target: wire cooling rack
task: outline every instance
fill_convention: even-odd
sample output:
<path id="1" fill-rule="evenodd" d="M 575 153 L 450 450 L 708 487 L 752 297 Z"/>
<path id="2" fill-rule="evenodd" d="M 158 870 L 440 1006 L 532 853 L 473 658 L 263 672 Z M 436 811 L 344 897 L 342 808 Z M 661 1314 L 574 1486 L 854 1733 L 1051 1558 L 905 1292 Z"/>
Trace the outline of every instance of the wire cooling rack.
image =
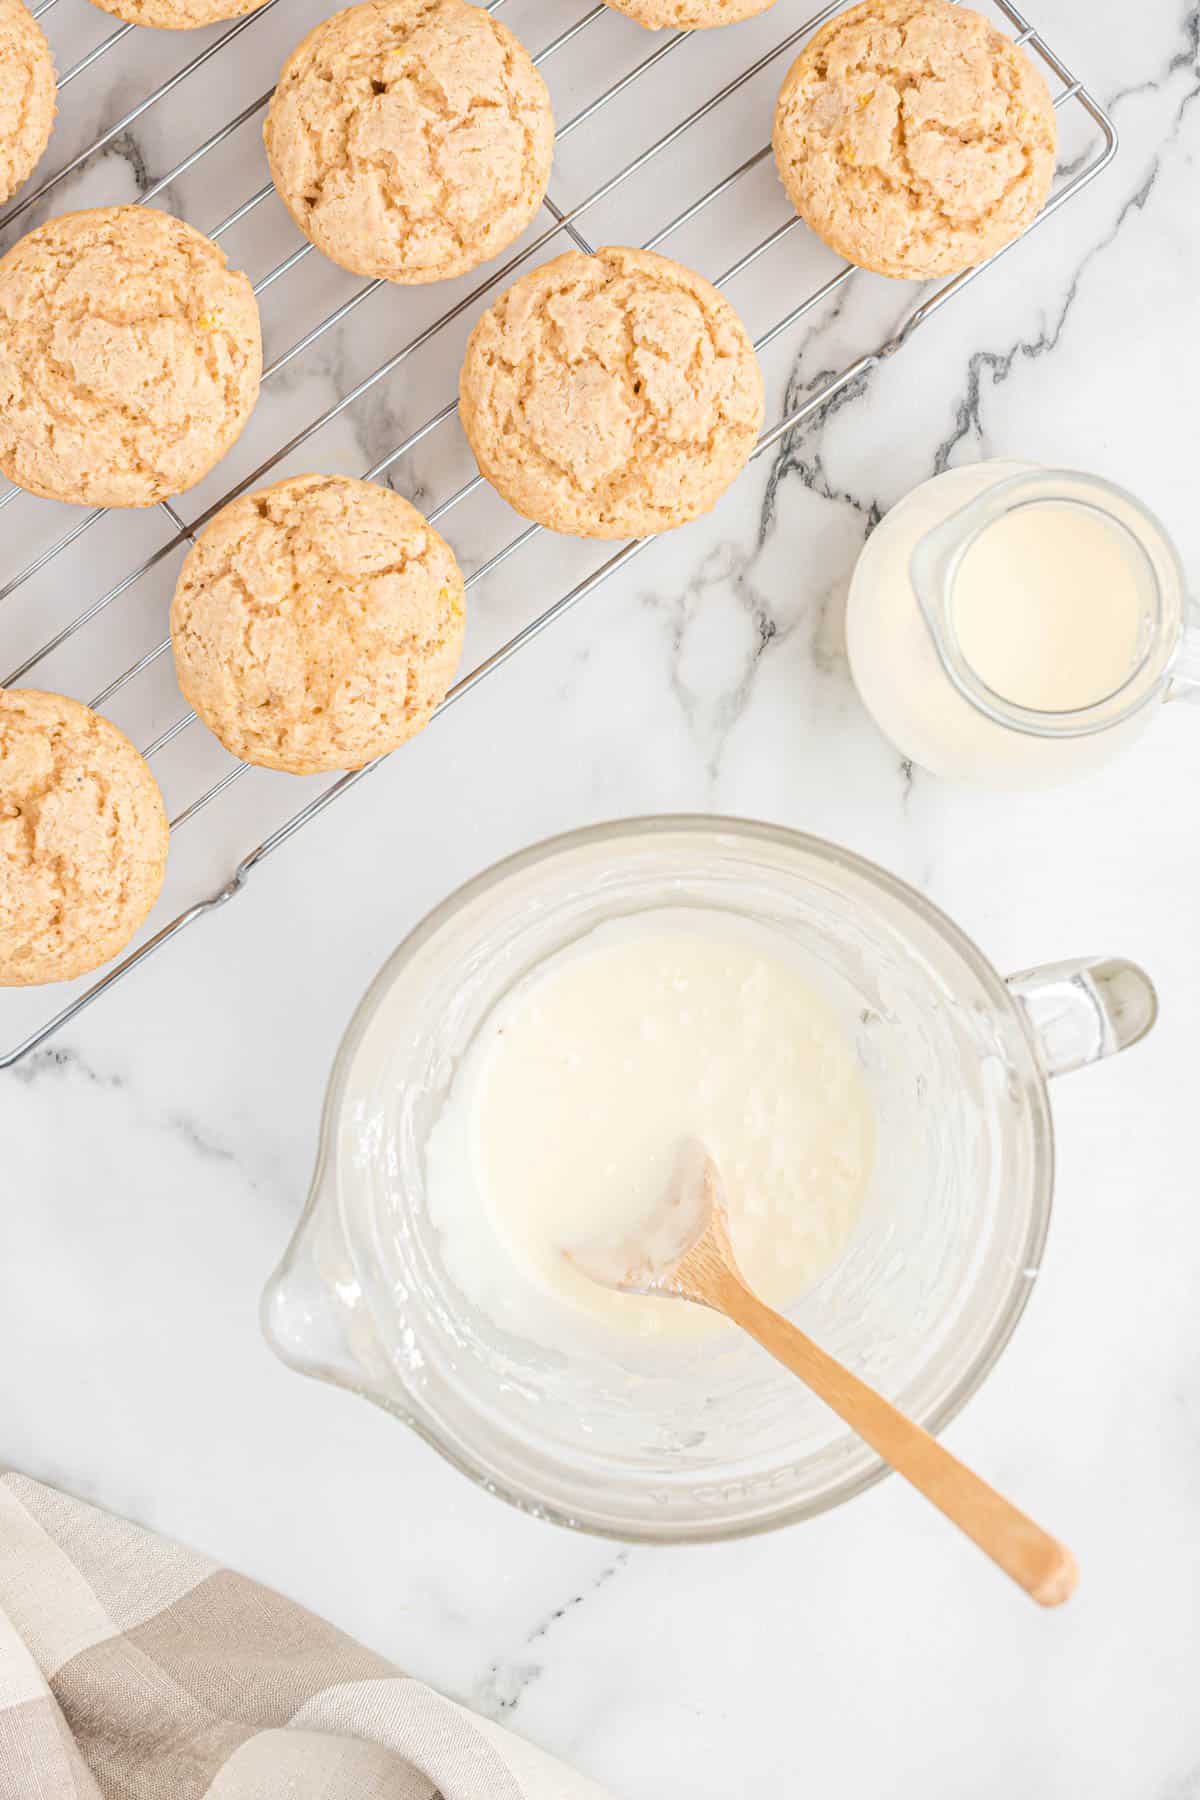
<path id="1" fill-rule="evenodd" d="M 792 214 L 771 174 L 770 108 L 791 56 L 843 0 L 799 19 L 796 0 L 783 0 L 752 26 L 711 33 L 644 34 L 598 0 L 572 16 L 571 0 L 558 0 L 514 21 L 550 84 L 558 125 L 554 187 L 539 219 L 501 266 L 462 283 L 421 290 L 352 283 L 298 238 L 267 181 L 258 132 L 271 89 L 237 100 L 254 65 L 253 41 L 281 0 L 205 35 L 144 32 L 74 0 L 45 0 L 33 10 L 58 37 L 60 126 L 70 116 L 66 161 L 19 196 L 0 218 L 1 244 L 56 210 L 132 197 L 112 190 L 112 177 L 135 180 L 139 202 L 166 205 L 190 218 L 246 266 L 250 251 L 281 249 L 253 281 L 262 308 L 279 295 L 283 345 L 266 359 L 263 391 L 279 390 L 266 441 L 249 430 L 237 456 L 192 494 L 137 515 L 57 508 L 9 487 L 0 492 L 0 654 L 20 653 L 2 684 L 57 687 L 117 716 L 155 766 L 171 809 L 172 849 L 246 779 L 269 782 L 277 822 L 242 857 L 225 849 L 224 880 L 188 869 L 193 884 L 175 915 L 156 929 L 157 913 L 124 958 L 45 1017 L 45 992 L 4 995 L 5 1029 L 24 1034 L 0 1059 L 0 1069 L 15 1065 L 200 918 L 239 894 L 257 867 L 386 760 L 322 784 L 254 772 L 228 758 L 184 709 L 172 678 L 164 615 L 179 561 L 197 532 L 232 495 L 301 467 L 336 468 L 401 486 L 456 543 L 472 591 L 535 545 L 542 528 L 521 522 L 493 496 L 466 457 L 450 396 L 407 427 L 402 422 L 429 368 L 444 391 L 454 385 L 432 354 L 436 339 L 454 342 L 515 272 L 569 245 L 639 241 L 701 266 L 701 250 L 727 253 L 752 218 L 752 240 L 712 275 L 747 317 L 744 273 L 759 264 L 765 291 L 799 296 L 756 334 L 760 354 L 864 275 L 830 257 Z M 1104 110 L 1013 3 L 991 0 L 996 19 L 1046 67 L 1060 115 L 1061 161 L 1055 185 L 1034 229 L 1045 224 L 1111 161 L 1117 136 Z M 759 457 L 894 354 L 991 264 L 918 294 L 897 328 L 816 384 L 758 439 Z M 436 718 L 647 548 L 647 538 L 608 552 L 536 616 L 511 619 L 500 606 L 501 639 L 472 665 L 449 692 Z M 226 92 L 232 114 L 153 177 L 145 166 L 160 120 L 178 120 L 194 100 Z M 217 222 L 205 218 L 209 189 L 250 164 L 263 180 Z M 642 146 L 596 183 L 597 162 L 584 137 L 603 113 L 609 142 Z M 147 89 L 97 134 L 95 84 L 120 69 L 116 95 Z M 657 217 L 663 197 L 694 190 L 697 170 L 714 178 L 649 233 L 629 230 Z M 147 43 L 170 39 L 177 66 L 143 76 Z M 803 275 L 774 261 L 785 241 L 810 245 Z M 556 539 L 555 572 L 596 546 Z M 452 435 L 453 453 L 434 455 L 430 494 L 416 459 Z M 733 59 L 736 71 L 689 103 L 688 82 L 725 74 Z M 539 46 L 532 32 L 556 12 L 560 28 Z M 360 374 L 354 354 L 377 354 L 381 336 L 388 354 Z M 473 496 L 486 520 L 458 529 Z M 521 14 L 520 0 L 490 0 L 486 10 Z M 577 196 L 566 194 L 574 139 Z M 728 165 L 747 128 L 753 148 Z M 364 469 L 362 445 L 387 445 Z M 387 398 L 403 369 L 403 406 Z M 121 665 L 95 687 L 115 651 Z M 597 92 L 585 92 L 594 70 L 604 71 Z M 1074 117 L 1078 147 L 1063 127 Z"/>

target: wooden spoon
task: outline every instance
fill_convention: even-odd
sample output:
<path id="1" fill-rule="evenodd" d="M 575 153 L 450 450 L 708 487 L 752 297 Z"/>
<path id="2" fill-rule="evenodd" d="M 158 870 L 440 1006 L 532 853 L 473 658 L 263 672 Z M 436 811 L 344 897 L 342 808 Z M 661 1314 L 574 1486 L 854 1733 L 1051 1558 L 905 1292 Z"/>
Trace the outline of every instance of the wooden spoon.
<path id="1" fill-rule="evenodd" d="M 1055 1606 L 1068 1598 L 1077 1584 L 1078 1570 L 1073 1554 L 957 1459 L 934 1438 L 819 1347 L 788 1320 L 762 1302 L 748 1286 L 736 1263 L 728 1232 L 721 1176 L 709 1153 L 697 1144 L 684 1156 L 664 1209 L 643 1234 L 614 1248 L 577 1247 L 565 1252 L 581 1272 L 597 1283 L 624 1292 L 678 1298 L 709 1307 L 730 1319 L 805 1383 L 899 1473 L 965 1533 L 1041 1606 Z"/>

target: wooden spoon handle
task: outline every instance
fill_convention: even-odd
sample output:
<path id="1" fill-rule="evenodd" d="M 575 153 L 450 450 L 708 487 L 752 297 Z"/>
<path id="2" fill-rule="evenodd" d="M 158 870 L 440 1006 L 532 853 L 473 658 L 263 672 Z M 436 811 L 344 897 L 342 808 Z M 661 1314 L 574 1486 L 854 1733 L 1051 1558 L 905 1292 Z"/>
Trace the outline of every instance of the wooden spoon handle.
<path id="1" fill-rule="evenodd" d="M 807 1385 L 889 1463 L 967 1535 L 1041 1606 L 1054 1606 L 1066 1600 L 1077 1585 L 1078 1569 L 1072 1554 L 917 1425 L 731 1276 L 720 1284 L 719 1307 Z"/>

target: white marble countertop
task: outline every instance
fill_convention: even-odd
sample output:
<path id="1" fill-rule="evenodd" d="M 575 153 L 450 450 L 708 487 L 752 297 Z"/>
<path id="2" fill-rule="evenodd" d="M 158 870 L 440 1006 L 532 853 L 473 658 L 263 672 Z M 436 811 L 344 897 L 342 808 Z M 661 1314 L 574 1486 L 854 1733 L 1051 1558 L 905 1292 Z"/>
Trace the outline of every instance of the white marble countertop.
<path id="1" fill-rule="evenodd" d="M 1181 1800 L 1200 1792 L 1200 1467 L 1194 1022 L 1200 1005 L 1200 715 L 1171 706 L 1128 756 L 1076 788 L 1033 797 L 981 796 L 907 769 L 862 712 L 846 674 L 840 614 L 850 565 L 873 520 L 912 485 L 945 464 L 998 454 L 1093 468 L 1143 493 L 1200 568 L 1195 458 L 1200 12 L 1186 0 L 1038 0 L 1036 22 L 1111 111 L 1123 138 L 1117 162 L 1051 224 L 995 267 L 823 423 L 752 467 L 710 520 L 654 546 L 257 873 L 245 890 L 0 1081 L 5 1197 L 0 1274 L 0 1458 L 185 1540 L 302 1600 L 416 1673 L 576 1762 L 627 1800 L 787 1794 Z M 712 809 L 782 821 L 838 839 L 925 888 L 1004 969 L 1097 950 L 1140 960 L 1158 983 L 1163 1014 L 1144 1046 L 1057 1085 L 1058 1198 L 1043 1275 L 1012 1345 L 947 1440 L 1077 1548 L 1084 1582 L 1061 1614 L 1038 1613 L 894 1480 L 816 1523 L 726 1547 L 631 1551 L 532 1522 L 476 1490 L 381 1411 L 286 1372 L 259 1337 L 256 1302 L 305 1196 L 325 1072 L 362 987 L 406 929 L 453 886 L 505 852 L 583 821 L 667 809 Z M 284 0 L 26 216 L 134 195 L 266 87 L 282 54 L 326 0 Z M 783 0 L 761 21 L 687 45 L 563 148 L 554 193 L 568 205 L 724 77 L 802 22 L 810 0 Z M 240 477 L 433 317 L 427 295 L 386 293 L 283 370 L 224 483 Z M 896 326 L 912 295 L 861 276 L 767 352 L 768 416 Z M 778 63 L 704 156 L 683 145 L 650 180 L 597 206 L 591 240 L 643 238 L 763 139 Z M 454 332 L 436 358 L 407 363 L 287 463 L 362 471 L 446 398 Z M 51 608 L 77 612 L 166 530 L 156 515 L 102 524 L 0 615 L 6 667 L 33 646 Z M 60 167 L 185 53 L 140 34 L 73 81 L 45 173 Z M 176 559 L 165 564 L 38 677 L 86 695 L 157 637 Z M 277 782 L 246 783 L 180 846 L 168 901 L 212 890 L 279 809 Z M 577 552 L 545 539 L 475 592 L 472 651 L 486 651 L 567 585 Z M 256 120 L 163 197 L 209 230 L 264 179 Z M 738 280 L 734 300 L 760 331 L 829 267 L 800 231 Z M 608 55 L 627 66 L 650 45 L 627 20 L 603 19 L 547 70 L 561 120 L 589 100 Z M 312 260 L 263 293 L 270 358 L 354 288 Z M 690 227 L 666 248 L 717 275 L 781 201 L 764 167 L 713 236 Z M 395 484 L 428 506 L 470 473 L 454 422 L 393 468 Z M 258 278 L 296 244 L 273 199 L 226 240 Z M 60 0 L 48 20 L 64 67 L 113 26 L 81 0 Z M 507 16 L 534 47 L 582 14 L 583 0 L 510 0 Z M 143 740 L 171 720 L 167 678 L 144 702 L 127 689 L 110 710 Z M 449 531 L 469 568 L 503 540 L 487 502 Z M 196 787 L 196 732 L 184 732 L 162 773 L 174 806 Z M 0 1003 L 4 1043 L 47 1011 L 45 995 Z M 211 482 L 182 509 L 192 518 L 222 490 Z M 39 511 L 30 533 L 62 530 L 65 516 Z M 19 532 L 5 513 L 4 573 Z"/>

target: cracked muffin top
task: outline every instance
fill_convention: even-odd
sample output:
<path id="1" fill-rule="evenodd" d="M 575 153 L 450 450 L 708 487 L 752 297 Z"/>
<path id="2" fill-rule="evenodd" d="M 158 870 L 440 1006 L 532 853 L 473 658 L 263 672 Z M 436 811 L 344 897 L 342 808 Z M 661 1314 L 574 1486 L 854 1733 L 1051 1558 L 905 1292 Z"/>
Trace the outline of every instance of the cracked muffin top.
<path id="1" fill-rule="evenodd" d="M 460 416 L 482 473 L 517 511 L 555 530 L 604 539 L 644 536 L 681 525 L 711 508 L 751 455 L 763 417 L 763 386 L 754 347 L 734 309 L 715 287 L 682 265 L 648 251 L 607 247 L 590 256 L 571 251 L 521 277 L 482 317 L 470 337 L 460 379 Z"/>
<path id="2" fill-rule="evenodd" d="M 0 204 L 4 203 L 30 175 L 49 141 L 56 113 L 56 77 L 51 53 L 43 32 L 21 0 L 0 0 Z"/>
<path id="3" fill-rule="evenodd" d="M 21 239 L 0 261 L 0 471 L 26 490 L 48 498 L 90 506 L 141 507 L 185 491 L 203 478 L 237 439 L 256 403 L 263 353 L 257 304 L 247 277 L 228 268 L 224 255 L 207 237 L 166 213 L 131 205 L 73 213 L 53 219 Z"/>
<path id="4" fill-rule="evenodd" d="M 232 501 L 209 524 L 183 564 L 169 619 L 179 686 L 199 717 L 234 755 L 254 764 L 300 774 L 354 768 L 394 749 L 425 727 L 448 689 L 461 653 L 465 622 L 463 579 L 450 547 L 406 499 L 384 486 L 341 476 L 297 476 Z"/>
<path id="5" fill-rule="evenodd" d="M 187 30 L 246 15 L 266 4 L 266 0 L 92 0 L 95 4 L 129 23 L 158 29 Z"/>
<path id="6" fill-rule="evenodd" d="M 626 14 L 648 29 L 696 30 L 716 28 L 741 21 L 767 10 L 776 0 L 607 0 L 608 5 Z"/>
<path id="7" fill-rule="evenodd" d="M 467 0 L 367 0 L 329 18 L 302 41 L 282 70 L 263 130 L 268 158 L 278 192 L 302 232 L 331 260 L 356 273 L 403 283 L 422 283 L 458 276 L 499 253 L 525 230 L 541 203 L 550 175 L 555 128 L 547 89 L 526 50 L 504 25 Z"/>
<path id="8" fill-rule="evenodd" d="M 834 250 L 851 262 L 892 277 L 919 279 L 958 272 L 993 255 L 1022 231 L 1041 210 L 1053 177 L 1057 137 L 1055 114 L 1046 83 L 1025 53 L 980 15 L 946 0 L 868 0 L 839 15 L 817 33 L 790 69 L 777 102 L 773 140 L 780 177 L 798 213 Z"/>
<path id="9" fill-rule="evenodd" d="M 142 756 L 114 725 L 75 699 L 33 690 L 0 690 L 0 987 L 69 980 L 99 966 L 123 948 L 151 909 L 162 885 L 168 849 L 168 825 L 158 785 Z"/>

